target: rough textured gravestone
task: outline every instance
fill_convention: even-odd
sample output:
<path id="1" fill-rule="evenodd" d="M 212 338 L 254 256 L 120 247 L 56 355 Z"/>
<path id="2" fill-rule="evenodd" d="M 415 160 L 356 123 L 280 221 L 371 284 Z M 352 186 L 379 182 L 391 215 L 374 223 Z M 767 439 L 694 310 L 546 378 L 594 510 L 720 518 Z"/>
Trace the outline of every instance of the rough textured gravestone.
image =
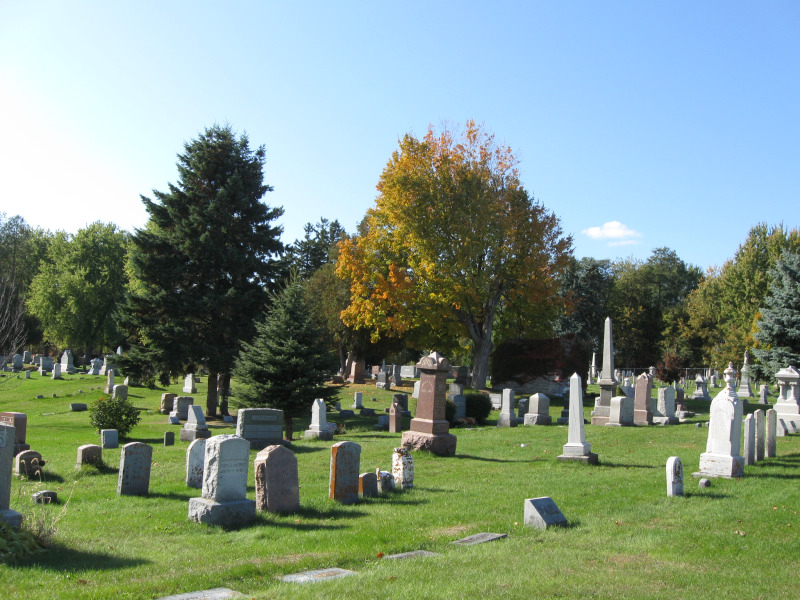
<path id="1" fill-rule="evenodd" d="M 305 431 L 304 436 L 307 439 L 333 440 L 333 434 L 328 426 L 326 415 L 327 410 L 324 402 L 321 398 L 316 398 L 312 406 L 312 416 L 309 428 Z"/>
<path id="2" fill-rule="evenodd" d="M 441 456 L 455 456 L 457 438 L 449 432 L 449 424 L 445 417 L 446 389 L 446 381 L 450 366 L 447 360 L 437 352 L 433 352 L 429 356 L 422 358 L 416 366 L 420 372 L 420 391 L 417 407 L 416 417 L 411 420 L 411 429 L 402 434 L 402 446 L 408 449 L 424 449 Z"/>
<path id="3" fill-rule="evenodd" d="M 563 455 L 557 456 L 560 461 L 576 461 L 588 464 L 598 464 L 598 455 L 591 452 L 591 445 L 585 440 L 585 433 L 583 411 L 583 396 L 581 378 L 576 372 L 570 379 L 569 421 L 568 430 L 568 443 L 563 446 Z"/>
<path id="4" fill-rule="evenodd" d="M 768 458 L 773 458 L 777 456 L 776 449 L 777 412 L 773 409 L 768 409 L 766 415 L 766 451 L 765 456 Z"/>
<path id="5" fill-rule="evenodd" d="M 652 379 L 649 375 L 644 373 L 636 379 L 634 398 L 634 425 L 641 426 L 653 425 L 653 416 L 651 406 L 651 401 Z"/>
<path id="6" fill-rule="evenodd" d="M 361 446 L 353 442 L 344 441 L 334 444 L 331 448 L 331 454 L 329 488 L 329 498 L 345 504 L 351 504 L 358 501 L 358 492 Z"/>
<path id="7" fill-rule="evenodd" d="M 394 490 L 394 478 L 391 472 L 383 471 L 379 468 L 377 468 L 375 473 L 376 477 L 378 492 L 382 494 L 387 493 Z"/>
<path id="8" fill-rule="evenodd" d="M 756 454 L 755 458 L 756 462 L 764 460 L 765 454 L 765 435 L 766 431 L 765 426 L 765 419 L 764 410 L 759 409 L 753 412 L 753 416 L 755 423 L 755 448 Z"/>
<path id="9" fill-rule="evenodd" d="M 132 442 L 122 446 L 117 489 L 117 495 L 147 495 L 149 488 L 153 448 L 147 444 L 139 442 Z"/>
<path id="10" fill-rule="evenodd" d="M 205 455 L 206 439 L 196 439 L 188 446 L 186 457 L 186 477 L 185 482 L 187 486 L 198 489 L 202 489 Z"/>
<path id="11" fill-rule="evenodd" d="M 101 444 L 100 444 L 103 449 L 114 449 L 118 447 L 118 431 L 115 429 L 102 429 L 100 433 L 101 440 Z"/>
<path id="12" fill-rule="evenodd" d="M 755 464 L 756 460 L 756 450 L 755 446 L 756 436 L 756 432 L 755 421 L 752 414 L 748 414 L 744 420 L 744 450 L 743 454 L 745 467 Z"/>
<path id="13" fill-rule="evenodd" d="M 371 473 L 363 473 L 359 475 L 359 498 L 374 497 L 378 495 L 378 490 L 377 477 L 375 473 Z"/>
<path id="14" fill-rule="evenodd" d="M 27 416 L 25 413 L 13 412 L 0 412 L 0 423 L 14 427 L 15 431 L 15 437 L 12 441 L 13 449 L 13 456 L 25 450 L 30 450 L 30 445 L 26 443 L 27 421 Z"/>
<path id="15" fill-rule="evenodd" d="M 561 511 L 550 497 L 541 497 L 539 498 L 526 499 L 524 505 L 524 524 L 545 530 L 552 526 L 566 526 L 568 523 L 566 518 Z"/>
<path id="16" fill-rule="evenodd" d="M 357 410 L 364 408 L 363 403 L 363 396 L 361 392 L 354 392 L 354 400 L 351 406 L 352 409 Z"/>
<path id="17" fill-rule="evenodd" d="M 289 513 L 297 511 L 300 507 L 298 467 L 298 463 L 295 454 L 282 445 L 272 445 L 260 451 L 254 461 L 256 501 L 256 507 L 258 511 L 277 513 Z"/>
<path id="18" fill-rule="evenodd" d="M 711 403 L 709 429 L 706 452 L 701 455 L 698 476 L 713 477 L 740 477 L 744 475 L 744 459 L 740 454 L 742 419 L 742 405 L 733 387 L 733 369 L 731 364 L 725 371 L 727 385 L 719 393 Z"/>
<path id="19" fill-rule="evenodd" d="M 194 402 L 193 398 L 189 396 L 177 396 L 174 400 L 173 409 L 170 413 L 170 417 L 175 417 L 181 421 L 186 421 L 188 418 L 189 406 L 192 406 Z"/>
<path id="20" fill-rule="evenodd" d="M 682 462 L 679 457 L 670 457 L 666 464 L 667 496 L 684 496 L 684 472 Z"/>
<path id="21" fill-rule="evenodd" d="M 502 390 L 501 409 L 498 419 L 497 424 L 498 427 L 516 427 L 517 424 L 514 412 L 514 390 L 506 388 Z"/>
<path id="22" fill-rule="evenodd" d="M 401 447 L 402 448 L 394 448 L 392 459 L 392 472 L 395 482 L 395 489 L 408 489 L 413 488 L 414 480 L 414 461 L 409 451 Z"/>
<path id="23" fill-rule="evenodd" d="M 389 433 L 397 433 L 402 431 L 401 420 L 401 408 L 399 404 L 395 401 L 393 401 L 390 407 L 389 418 Z"/>
<path id="24" fill-rule="evenodd" d="M 164 393 L 161 397 L 160 409 L 160 413 L 166 415 L 173 411 L 173 407 L 174 401 L 178 394 L 170 393 Z"/>
<path id="25" fill-rule="evenodd" d="M 598 382 L 600 389 L 600 394 L 595 404 L 595 409 L 593 413 L 591 423 L 594 425 L 605 425 L 609 418 L 611 399 L 616 394 L 617 382 L 614 376 L 615 372 L 614 365 L 614 353 L 612 327 L 612 323 L 611 319 L 607 317 L 604 324 L 604 335 L 603 358 L 602 370 Z M 583 412 L 581 406 L 581 424 Z"/>
<path id="26" fill-rule="evenodd" d="M 98 465 L 102 464 L 102 449 L 99 445 L 93 444 L 87 444 L 78 447 L 77 451 L 76 468 L 80 468 L 84 464 L 91 464 Z"/>
<path id="27" fill-rule="evenodd" d="M 15 472 L 19 475 L 25 475 L 29 477 L 35 476 L 40 473 L 45 463 L 40 453 L 32 450 L 26 450 L 19 453 L 14 456 L 14 466 Z"/>
<path id="28" fill-rule="evenodd" d="M 246 498 L 246 491 L 250 444 L 247 440 L 235 435 L 218 435 L 206 440 L 202 497 L 189 499 L 188 518 L 193 521 L 212 525 L 235 526 L 246 524 L 255 518 L 255 502 Z"/>
<path id="29" fill-rule="evenodd" d="M 12 476 L 12 467 L 14 459 L 15 429 L 13 426 L 0 421 L 0 521 L 8 523 L 11 527 L 20 528 L 22 521 L 22 514 L 10 509 L 11 488 Z"/>
<path id="30" fill-rule="evenodd" d="M 389 379 L 389 375 L 384 371 L 380 371 L 377 376 L 376 388 L 390 390 L 392 387 L 391 381 Z"/>
<path id="31" fill-rule="evenodd" d="M 97 358 L 90 360 L 88 367 L 87 375 L 95 376 L 100 375 L 100 371 L 102 367 L 102 361 Z"/>
<path id="32" fill-rule="evenodd" d="M 112 394 L 115 383 L 115 377 L 113 369 L 108 369 L 104 374 L 106 375 L 107 379 L 106 385 L 104 389 L 104 394 Z"/>
<path id="33" fill-rule="evenodd" d="M 541 393 L 530 395 L 528 402 L 528 409 L 524 417 L 524 425 L 549 425 L 553 422 L 549 413 L 550 405 L 550 401 L 549 397 Z"/>
<path id="34" fill-rule="evenodd" d="M 195 374 L 188 374 L 185 378 L 184 385 L 182 389 L 182 392 L 192 394 L 197 393 L 197 389 L 195 381 Z"/>
<path id="35" fill-rule="evenodd" d="M 180 441 L 185 442 L 190 442 L 199 439 L 207 439 L 212 436 L 209 430 L 201 407 L 196 405 L 190 405 L 188 408 L 187 420 L 180 432 Z"/>
<path id="36" fill-rule="evenodd" d="M 284 414 L 282 410 L 266 408 L 246 408 L 239 409 L 237 417 L 236 435 L 250 442 L 251 448 L 260 449 L 270 445 L 282 444 L 283 440 Z"/>

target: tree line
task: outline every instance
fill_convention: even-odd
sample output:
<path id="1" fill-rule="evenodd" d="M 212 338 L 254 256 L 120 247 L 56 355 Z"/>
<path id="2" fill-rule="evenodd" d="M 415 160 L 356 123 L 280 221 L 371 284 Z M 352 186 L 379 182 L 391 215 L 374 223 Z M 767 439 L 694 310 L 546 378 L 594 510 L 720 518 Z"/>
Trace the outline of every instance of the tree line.
<path id="1" fill-rule="evenodd" d="M 0 308 L 3 327 L 0 354 L 8 355 L 25 347 L 42 350 L 68 348 L 94 356 L 122 345 L 126 372 L 151 385 L 204 367 L 209 373 L 208 414 L 226 413 L 232 373 L 244 381 L 241 396 L 254 403 L 260 394 L 290 399 L 300 388 L 278 380 L 281 373 L 317 373 L 301 386 L 311 398 L 324 395 L 322 383 L 331 372 L 347 373 L 354 360 L 411 362 L 434 348 L 473 368 L 472 388 L 485 387 L 492 348 L 508 339 L 572 337 L 590 351 L 600 351 L 603 319 L 613 317 L 617 363 L 626 367 L 657 366 L 665 375 L 690 366 L 740 364 L 745 349 L 756 348 L 757 374 L 768 378 L 778 361 L 797 360 L 800 340 L 785 335 L 797 290 L 798 231 L 761 223 L 754 226 L 731 260 L 704 273 L 668 248 L 656 248 L 647 260 L 577 258 L 556 214 L 537 201 L 520 182 L 515 154 L 473 121 L 456 131 L 429 129 L 423 137 L 404 135 L 378 179 L 376 200 L 353 234 L 327 218 L 306 225 L 303 238 L 284 246 L 276 221 L 284 211 L 264 202 L 272 188 L 264 182 L 265 147 L 251 149 L 247 138 L 228 127 L 210 126 L 178 154 L 176 183 L 141 199 L 150 217 L 144 227 L 131 233 L 98 221 L 73 234 L 33 229 L 19 217 L 0 214 Z"/>

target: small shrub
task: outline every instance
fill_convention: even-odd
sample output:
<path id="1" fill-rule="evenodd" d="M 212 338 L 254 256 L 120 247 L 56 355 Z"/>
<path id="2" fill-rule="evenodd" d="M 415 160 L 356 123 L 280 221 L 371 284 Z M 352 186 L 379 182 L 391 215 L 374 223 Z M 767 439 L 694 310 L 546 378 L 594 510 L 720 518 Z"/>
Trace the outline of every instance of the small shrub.
<path id="1" fill-rule="evenodd" d="M 466 417 L 474 419 L 478 423 L 483 424 L 491 412 L 492 406 L 491 400 L 488 395 L 480 393 L 469 393 L 465 395 L 466 403 L 465 407 Z"/>
<path id="2" fill-rule="evenodd" d="M 5 522 L 0 521 L 0 563 L 12 564 L 29 558 L 43 549 L 32 532 L 22 528 L 18 530 L 13 528 Z"/>
<path id="3" fill-rule="evenodd" d="M 455 418 L 456 410 L 456 406 L 452 399 L 447 399 L 445 406 L 445 418 L 449 423 L 453 423 Z"/>
<path id="4" fill-rule="evenodd" d="M 91 421 L 92 425 L 96 428 L 99 434 L 101 429 L 116 429 L 120 437 L 125 437 L 141 419 L 139 412 L 128 399 L 110 398 L 103 396 L 90 406 Z"/>

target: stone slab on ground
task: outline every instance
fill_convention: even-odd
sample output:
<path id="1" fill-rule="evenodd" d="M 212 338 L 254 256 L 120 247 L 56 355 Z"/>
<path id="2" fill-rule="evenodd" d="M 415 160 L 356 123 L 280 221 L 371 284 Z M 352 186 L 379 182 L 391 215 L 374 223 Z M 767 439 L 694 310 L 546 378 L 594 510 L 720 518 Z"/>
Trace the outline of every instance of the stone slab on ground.
<path id="1" fill-rule="evenodd" d="M 163 597 L 158 600 L 220 600 L 243 597 L 244 595 L 228 588 L 221 587 L 207 590 L 198 591 L 164 597 Z"/>
<path id="2" fill-rule="evenodd" d="M 507 537 L 507 534 L 485 533 L 479 533 L 451 542 L 452 544 L 463 545 L 473 545 L 493 541 Z"/>
<path id="3" fill-rule="evenodd" d="M 413 551 L 390 555 L 384 556 L 383 559 L 402 559 L 422 557 L 427 557 L 440 556 L 440 554 L 434 552 L 422 550 Z"/>
<path id="4" fill-rule="evenodd" d="M 356 572 L 338 568 L 332 568 L 328 569 L 324 569 L 308 571 L 286 575 L 278 578 L 285 582 L 300 583 L 305 583 L 316 582 L 331 579 L 336 579 L 357 574 Z"/>

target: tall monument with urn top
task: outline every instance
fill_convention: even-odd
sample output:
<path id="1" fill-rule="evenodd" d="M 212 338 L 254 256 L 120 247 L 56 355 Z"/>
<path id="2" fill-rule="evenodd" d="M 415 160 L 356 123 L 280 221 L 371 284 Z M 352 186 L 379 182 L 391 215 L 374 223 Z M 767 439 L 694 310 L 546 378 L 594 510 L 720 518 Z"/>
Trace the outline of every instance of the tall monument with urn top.
<path id="1" fill-rule="evenodd" d="M 449 432 L 449 424 L 445 417 L 447 386 L 446 382 L 451 366 L 447 360 L 437 352 L 432 352 L 429 356 L 422 358 L 416 366 L 420 373 L 420 386 L 415 419 L 411 420 L 410 429 L 402 434 L 402 446 L 407 449 L 424 449 L 441 456 L 455 456 L 457 438 Z"/>

